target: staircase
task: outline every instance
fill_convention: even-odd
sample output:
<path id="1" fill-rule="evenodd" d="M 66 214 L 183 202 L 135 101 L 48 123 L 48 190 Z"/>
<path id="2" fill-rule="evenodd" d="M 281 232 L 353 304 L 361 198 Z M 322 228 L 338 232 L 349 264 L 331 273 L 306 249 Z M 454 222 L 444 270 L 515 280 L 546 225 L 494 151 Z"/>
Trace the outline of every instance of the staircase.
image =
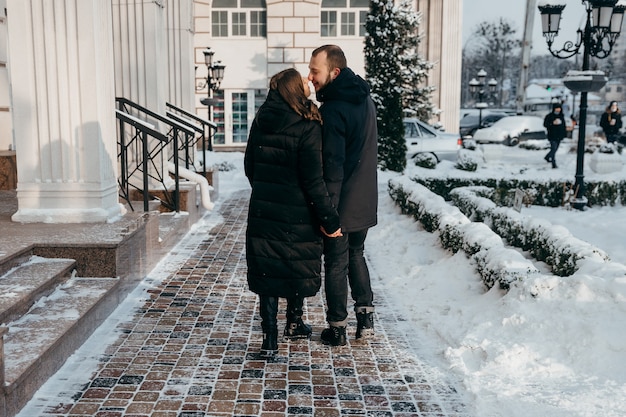
<path id="1" fill-rule="evenodd" d="M 13 417 L 20 411 L 39 389 L 87 339 L 93 332 L 181 238 L 202 214 L 198 209 L 195 187 L 191 187 L 182 193 L 188 206 L 185 213 L 160 212 L 154 209 L 146 213 L 129 213 L 116 222 L 103 224 L 21 224 L 10 221 L 15 194 L 0 194 L 0 207 L 9 207 L 6 214 L 0 210 L 0 355 L 0 417 Z"/>
<path id="2" fill-rule="evenodd" d="M 0 354 L 0 374 L 3 390 L 1 414 L 8 417 L 16 414 L 26 403 L 43 383 L 58 370 L 65 361 L 89 336 L 95 329 L 116 307 L 115 297 L 109 297 L 119 282 L 119 278 L 81 278 L 75 276 L 75 261 L 70 259 L 54 259 L 35 256 L 22 256 L 0 266 L 2 273 L 0 277 L 0 322 L 4 324 L 0 332 L 3 337 L 3 350 Z"/>

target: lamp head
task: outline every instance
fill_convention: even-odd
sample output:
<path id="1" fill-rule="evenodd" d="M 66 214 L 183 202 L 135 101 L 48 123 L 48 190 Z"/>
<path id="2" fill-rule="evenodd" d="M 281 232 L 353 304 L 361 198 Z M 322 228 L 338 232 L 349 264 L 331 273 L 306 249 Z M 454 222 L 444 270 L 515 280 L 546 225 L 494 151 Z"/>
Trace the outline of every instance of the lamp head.
<path id="1" fill-rule="evenodd" d="M 472 79 L 469 83 L 470 92 L 474 93 L 478 91 L 478 88 L 480 85 L 479 81 L 474 78 L 472 78 Z"/>
<path id="2" fill-rule="evenodd" d="M 613 13 L 611 17 L 611 20 L 609 28 L 609 32 L 612 34 L 619 35 L 621 31 L 623 20 L 624 14 L 626 10 L 626 4 L 617 4 L 613 9 Z"/>
<path id="3" fill-rule="evenodd" d="M 225 65 L 220 62 L 222 61 L 218 61 L 214 64 L 213 69 L 213 77 L 215 81 L 215 89 L 218 89 L 220 84 L 224 77 Z"/>
<path id="4" fill-rule="evenodd" d="M 477 73 L 478 81 L 481 85 L 484 85 L 485 83 L 485 79 L 487 75 L 486 71 L 483 69 L 482 69 Z"/>
<path id="5" fill-rule="evenodd" d="M 538 6 L 541 15 L 542 23 L 542 31 L 545 37 L 551 35 L 553 37 L 558 33 L 560 25 L 561 15 L 565 5 L 561 4 L 551 4 L 543 3 Z"/>
<path id="6" fill-rule="evenodd" d="M 205 65 L 208 67 L 211 67 L 212 65 L 212 61 L 214 53 L 214 51 L 209 47 L 207 47 L 203 52 L 205 61 Z"/>
<path id="7" fill-rule="evenodd" d="M 608 30 L 611 23 L 611 17 L 613 13 L 613 10 L 618 0 L 587 0 L 591 7 L 592 13 L 592 27 L 599 29 L 606 29 Z"/>

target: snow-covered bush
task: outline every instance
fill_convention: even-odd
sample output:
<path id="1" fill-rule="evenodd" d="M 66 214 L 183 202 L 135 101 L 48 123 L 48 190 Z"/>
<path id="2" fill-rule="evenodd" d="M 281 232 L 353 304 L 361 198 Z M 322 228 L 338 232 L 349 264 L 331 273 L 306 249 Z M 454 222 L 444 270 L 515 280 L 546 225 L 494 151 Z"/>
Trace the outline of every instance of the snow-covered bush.
<path id="1" fill-rule="evenodd" d="M 424 168 L 432 169 L 436 168 L 438 162 L 436 156 L 431 153 L 419 153 L 412 157 L 415 165 Z"/>
<path id="2" fill-rule="evenodd" d="M 501 289 L 509 289 L 512 283 L 538 273 L 537 269 L 517 251 L 504 247 L 502 239 L 484 224 L 471 222 L 458 208 L 449 204 L 441 197 L 433 193 L 423 186 L 416 183 L 405 177 L 398 177 L 388 181 L 389 193 L 392 198 L 401 209 L 403 213 L 411 215 L 424 226 L 424 229 L 430 232 L 438 232 L 440 241 L 443 247 L 454 252 L 461 250 L 469 257 L 475 261 L 477 270 L 487 288 L 493 287 L 497 283 Z"/>
<path id="3" fill-rule="evenodd" d="M 482 152 L 478 149 L 473 150 L 467 149 L 460 149 L 457 154 L 457 160 L 455 166 L 458 169 L 471 172 L 476 171 L 480 163 L 484 162 L 484 156 Z"/>
<path id="4" fill-rule="evenodd" d="M 528 141 L 523 141 L 519 143 L 519 148 L 523 149 L 532 150 L 538 150 L 549 149 L 550 145 L 548 140 L 526 140 Z"/>
<path id="5" fill-rule="evenodd" d="M 604 251 L 574 237 L 565 228 L 553 225 L 547 221 L 530 218 L 525 218 L 518 212 L 506 207 L 498 207 L 490 200 L 478 195 L 485 193 L 485 187 L 468 187 L 455 189 L 451 193 L 451 197 L 456 206 L 467 216 L 471 218 L 479 218 L 508 243 L 530 253 L 536 259 L 549 265 L 555 275 L 568 276 L 576 272 L 580 267 L 582 260 L 593 260 L 597 262 L 609 262 L 608 256 Z"/>

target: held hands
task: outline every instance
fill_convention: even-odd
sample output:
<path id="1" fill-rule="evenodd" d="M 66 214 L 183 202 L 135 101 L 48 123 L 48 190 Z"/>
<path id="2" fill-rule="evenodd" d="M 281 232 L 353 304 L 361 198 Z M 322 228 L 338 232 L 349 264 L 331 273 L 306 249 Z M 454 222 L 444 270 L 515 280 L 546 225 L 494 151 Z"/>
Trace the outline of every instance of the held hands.
<path id="1" fill-rule="evenodd" d="M 341 233 L 341 228 L 338 229 L 334 232 L 329 234 L 329 233 L 325 232 L 327 231 L 321 226 L 320 225 L 320 229 L 323 234 L 327 237 L 332 238 L 340 237 L 343 236 L 342 231 Z"/>

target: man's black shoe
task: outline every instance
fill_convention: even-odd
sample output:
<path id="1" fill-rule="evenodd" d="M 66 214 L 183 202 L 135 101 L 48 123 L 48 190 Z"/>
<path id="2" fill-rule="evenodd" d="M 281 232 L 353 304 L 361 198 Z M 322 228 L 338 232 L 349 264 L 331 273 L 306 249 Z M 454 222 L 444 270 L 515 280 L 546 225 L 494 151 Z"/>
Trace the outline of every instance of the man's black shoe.
<path id="1" fill-rule="evenodd" d="M 374 335 L 374 321 L 373 312 L 367 312 L 363 311 L 356 314 L 357 322 L 356 339 L 366 338 Z"/>
<path id="2" fill-rule="evenodd" d="M 329 328 L 323 330 L 321 334 L 321 339 L 323 343 L 333 346 L 343 346 L 347 344 L 346 334 L 346 330 L 345 326 L 341 327 L 330 326 Z"/>

